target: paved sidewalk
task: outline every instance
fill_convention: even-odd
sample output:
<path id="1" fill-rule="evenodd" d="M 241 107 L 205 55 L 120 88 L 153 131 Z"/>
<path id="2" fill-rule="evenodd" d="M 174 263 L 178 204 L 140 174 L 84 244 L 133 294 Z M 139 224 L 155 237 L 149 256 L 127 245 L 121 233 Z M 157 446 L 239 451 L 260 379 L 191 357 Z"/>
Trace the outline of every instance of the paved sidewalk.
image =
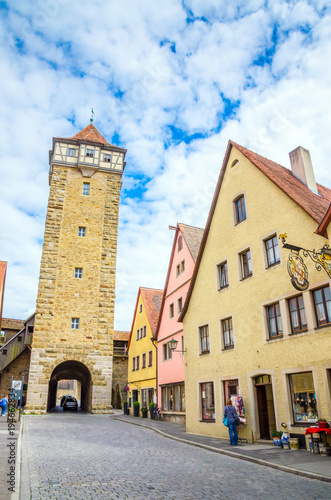
<path id="1" fill-rule="evenodd" d="M 12 486 L 15 482 L 15 490 L 17 493 L 18 489 L 17 463 L 19 451 L 18 446 L 20 423 L 13 423 L 14 427 L 9 427 L 9 423 L 7 421 L 7 417 L 0 417 L 0 496 L 1 500 L 9 500 L 14 492 L 7 490 L 10 485 L 7 481 L 12 480 Z M 6 476 L 11 473 L 12 477 Z M 10 467 L 15 467 L 14 471 Z M 11 463 L 7 463 L 10 459 Z"/>
<path id="2" fill-rule="evenodd" d="M 185 425 L 175 424 L 167 422 L 145 419 L 129 415 L 124 415 L 122 410 L 114 410 L 113 414 L 110 418 L 118 419 L 127 423 L 148 428 L 167 437 L 216 452 L 240 459 L 245 460 L 295 474 L 319 480 L 331 482 L 331 457 L 326 457 L 303 450 L 283 450 L 272 445 L 259 443 L 253 444 L 244 444 L 232 447 L 227 439 L 190 434 L 186 433 Z"/>

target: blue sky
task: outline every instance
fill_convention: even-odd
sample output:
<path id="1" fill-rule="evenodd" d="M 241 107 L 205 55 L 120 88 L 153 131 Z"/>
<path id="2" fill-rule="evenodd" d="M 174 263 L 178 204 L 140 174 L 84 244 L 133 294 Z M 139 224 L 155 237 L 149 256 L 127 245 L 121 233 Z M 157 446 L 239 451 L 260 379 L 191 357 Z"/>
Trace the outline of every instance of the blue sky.
<path id="1" fill-rule="evenodd" d="M 4 308 L 4 317 L 26 318 L 35 308 L 43 234 L 48 195 L 48 153 L 54 136 L 71 136 L 88 124 L 92 106 L 95 112 L 95 125 L 108 140 L 127 149 L 127 164 L 122 191 L 119 226 L 115 328 L 130 329 L 137 289 L 140 285 L 163 288 L 173 235 L 167 228 L 179 222 L 204 227 L 227 141 L 231 139 L 289 168 L 288 152 L 300 145 L 310 150 L 317 181 L 331 188 L 331 171 L 329 165 L 331 120 L 328 106 L 331 101 L 331 70 L 330 66 L 331 10 L 329 0 L 278 1 L 253 0 L 230 2 L 215 0 L 164 0 L 160 3 L 154 0 L 124 1 L 49 0 L 43 1 L 17 0 L 13 2 L 0 2 L 1 30 L 0 52 L 2 73 L 0 84 L 1 106 L 0 143 L 0 259 L 8 261 Z"/>

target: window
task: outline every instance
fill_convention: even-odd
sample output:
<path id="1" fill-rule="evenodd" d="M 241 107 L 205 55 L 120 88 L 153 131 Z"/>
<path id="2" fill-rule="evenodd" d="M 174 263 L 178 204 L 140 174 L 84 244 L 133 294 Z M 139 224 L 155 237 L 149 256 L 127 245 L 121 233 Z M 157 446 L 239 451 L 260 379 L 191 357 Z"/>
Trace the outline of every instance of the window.
<path id="1" fill-rule="evenodd" d="M 183 239 L 181 235 L 178 238 L 178 242 L 177 249 L 178 253 L 181 249 L 182 251 L 183 245 Z"/>
<path id="2" fill-rule="evenodd" d="M 140 328 L 140 340 L 143 336 L 143 328 L 144 327 Z"/>
<path id="3" fill-rule="evenodd" d="M 280 260 L 278 244 L 277 235 L 265 240 L 265 246 L 267 259 L 267 263 L 268 267 L 272 266 L 280 262 Z"/>
<path id="4" fill-rule="evenodd" d="M 230 396 L 234 396 L 238 395 L 239 391 L 239 386 L 238 379 L 232 379 L 234 380 L 229 380 L 223 381 L 224 397 L 224 405 L 226 405 L 227 398 L 228 399 L 232 397 Z"/>
<path id="5" fill-rule="evenodd" d="M 290 312 L 291 326 L 292 333 L 296 333 L 307 329 L 307 323 L 304 304 L 303 298 L 302 294 L 298 296 L 288 300 L 289 312 Z"/>
<path id="6" fill-rule="evenodd" d="M 82 268 L 75 268 L 75 270 L 74 277 L 79 279 L 82 278 Z"/>
<path id="7" fill-rule="evenodd" d="M 246 219 L 246 215 L 245 200 L 244 196 L 242 195 L 234 202 L 235 208 L 235 212 L 236 224 L 238 224 L 242 222 L 242 221 Z"/>
<path id="8" fill-rule="evenodd" d="M 83 187 L 82 194 L 85 196 L 89 196 L 90 190 L 90 183 L 86 183 L 85 182 L 83 183 Z"/>
<path id="9" fill-rule="evenodd" d="M 5 337 L 5 330 L 1 330 L 1 337 Z"/>
<path id="10" fill-rule="evenodd" d="M 213 382 L 209 382 L 205 383 L 201 383 L 200 386 L 201 401 L 202 417 L 202 421 L 215 421 L 215 410 L 214 393 Z"/>
<path id="11" fill-rule="evenodd" d="M 174 303 L 171 303 L 169 306 L 169 315 L 170 319 L 174 317 Z"/>
<path id="12" fill-rule="evenodd" d="M 142 313 L 142 304 L 140 304 L 139 307 L 139 313 Z"/>
<path id="13" fill-rule="evenodd" d="M 143 329 L 143 337 L 146 337 L 146 326 L 144 326 Z"/>
<path id="14" fill-rule="evenodd" d="M 163 360 L 167 360 L 172 358 L 172 349 L 171 351 L 169 343 L 164 343 L 163 346 Z"/>
<path id="15" fill-rule="evenodd" d="M 270 339 L 275 337 L 282 336 L 283 334 L 282 322 L 281 318 L 279 302 L 276 303 L 266 307 L 267 313 L 269 336 Z"/>
<path id="16" fill-rule="evenodd" d="M 111 161 L 111 155 L 107 154 L 104 154 L 104 161 L 110 163 Z"/>
<path id="17" fill-rule="evenodd" d="M 67 153 L 68 156 L 71 157 L 75 157 L 76 155 L 76 150 L 73 148 L 68 148 Z"/>
<path id="18" fill-rule="evenodd" d="M 228 266 L 226 261 L 217 266 L 218 272 L 218 284 L 219 290 L 220 290 L 229 286 L 228 278 Z"/>
<path id="19" fill-rule="evenodd" d="M 86 149 L 86 155 L 84 156 L 88 157 L 92 157 L 93 159 L 94 153 L 95 152 L 91 149 Z"/>
<path id="20" fill-rule="evenodd" d="M 79 327 L 79 318 L 72 318 L 71 321 L 71 329 L 78 329 Z"/>
<path id="21" fill-rule="evenodd" d="M 182 353 L 180 354 L 183 354 L 185 349 L 184 348 L 184 337 L 182 334 L 181 339 L 181 349 Z"/>
<path id="22" fill-rule="evenodd" d="M 181 261 L 176 267 L 176 277 L 177 277 L 185 271 L 185 260 Z"/>
<path id="23" fill-rule="evenodd" d="M 143 353 L 142 356 L 142 369 L 146 368 L 146 353 Z"/>
<path id="24" fill-rule="evenodd" d="M 178 313 L 179 315 L 182 311 L 183 305 L 183 300 L 181 296 L 177 301 L 177 307 Z"/>
<path id="25" fill-rule="evenodd" d="M 135 369 L 136 363 L 136 359 L 134 356 L 132 359 L 132 371 L 135 371 L 136 367 Z"/>
<path id="26" fill-rule="evenodd" d="M 79 227 L 78 232 L 78 236 L 81 237 L 85 237 L 86 235 L 86 228 L 84 227 Z"/>
<path id="27" fill-rule="evenodd" d="M 331 323 L 331 293 L 328 285 L 313 292 L 314 300 L 316 317 L 317 321 L 317 325 L 320 326 Z"/>
<path id="28" fill-rule="evenodd" d="M 291 394 L 294 423 L 305 423 L 307 424 L 318 421 L 318 416 L 314 384 L 312 372 L 303 372 L 301 373 L 293 374 L 289 375 L 289 379 Z"/>
<path id="29" fill-rule="evenodd" d="M 153 351 L 149 351 L 148 362 L 148 366 L 151 367 L 153 363 Z"/>
<path id="30" fill-rule="evenodd" d="M 201 346 L 201 354 L 209 353 L 210 352 L 209 339 L 209 330 L 208 325 L 204 325 L 206 326 L 199 327 L 200 340 Z"/>
<path id="31" fill-rule="evenodd" d="M 136 336 L 136 340 L 139 340 L 139 337 L 140 329 L 137 329 Z"/>
<path id="32" fill-rule="evenodd" d="M 249 249 L 240 254 L 241 270 L 241 279 L 243 280 L 251 276 L 252 276 L 252 271 L 251 254 Z"/>
<path id="33" fill-rule="evenodd" d="M 140 358 L 139 356 L 136 356 L 136 370 L 139 370 Z"/>
<path id="34" fill-rule="evenodd" d="M 185 389 L 183 384 L 173 385 L 165 386 L 161 387 L 161 407 L 163 411 L 184 412 L 185 410 Z"/>
<path id="35" fill-rule="evenodd" d="M 233 332 L 232 323 L 232 319 L 231 317 L 221 321 L 222 327 L 222 335 L 223 349 L 227 349 L 232 348 L 234 347 Z"/>

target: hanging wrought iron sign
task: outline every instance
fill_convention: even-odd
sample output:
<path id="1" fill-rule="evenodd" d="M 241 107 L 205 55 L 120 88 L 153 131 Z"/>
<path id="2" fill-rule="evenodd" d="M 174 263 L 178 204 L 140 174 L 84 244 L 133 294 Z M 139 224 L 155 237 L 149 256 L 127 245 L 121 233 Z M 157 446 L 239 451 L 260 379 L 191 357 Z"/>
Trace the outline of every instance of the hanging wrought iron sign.
<path id="1" fill-rule="evenodd" d="M 308 276 L 308 270 L 300 254 L 301 250 L 304 257 L 309 257 L 314 263 L 317 271 L 325 270 L 329 278 L 331 278 L 331 249 L 327 243 L 318 251 L 306 249 L 286 243 L 287 233 L 282 233 L 278 238 L 282 240 L 283 248 L 291 250 L 288 258 L 287 269 L 290 276 L 292 285 L 297 289 L 301 291 L 307 289 L 309 285 Z"/>

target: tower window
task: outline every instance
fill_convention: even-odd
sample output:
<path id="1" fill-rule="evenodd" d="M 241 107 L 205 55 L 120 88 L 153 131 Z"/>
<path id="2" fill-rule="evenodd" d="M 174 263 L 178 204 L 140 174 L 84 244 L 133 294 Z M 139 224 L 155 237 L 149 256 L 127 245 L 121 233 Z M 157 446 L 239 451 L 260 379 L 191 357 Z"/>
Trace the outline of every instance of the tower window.
<path id="1" fill-rule="evenodd" d="M 111 163 L 111 155 L 105 154 L 104 157 L 104 161 L 110 163 Z"/>
<path id="2" fill-rule="evenodd" d="M 78 236 L 81 237 L 85 237 L 86 233 L 86 228 L 84 227 L 79 227 L 78 232 Z"/>
<path id="3" fill-rule="evenodd" d="M 94 155 L 94 151 L 91 149 L 86 149 L 86 157 L 91 157 L 92 159 Z"/>
<path id="4" fill-rule="evenodd" d="M 85 183 L 84 181 L 83 186 L 82 194 L 86 196 L 89 196 L 90 190 L 90 183 Z"/>
<path id="5" fill-rule="evenodd" d="M 76 150 L 73 148 L 68 148 L 67 153 L 67 155 L 71 157 L 75 157 L 76 155 Z"/>
<path id="6" fill-rule="evenodd" d="M 71 321 L 71 329 L 78 329 L 79 327 L 79 318 L 72 318 Z"/>
<path id="7" fill-rule="evenodd" d="M 75 272 L 74 277 L 79 279 L 82 278 L 82 268 L 75 268 Z"/>

